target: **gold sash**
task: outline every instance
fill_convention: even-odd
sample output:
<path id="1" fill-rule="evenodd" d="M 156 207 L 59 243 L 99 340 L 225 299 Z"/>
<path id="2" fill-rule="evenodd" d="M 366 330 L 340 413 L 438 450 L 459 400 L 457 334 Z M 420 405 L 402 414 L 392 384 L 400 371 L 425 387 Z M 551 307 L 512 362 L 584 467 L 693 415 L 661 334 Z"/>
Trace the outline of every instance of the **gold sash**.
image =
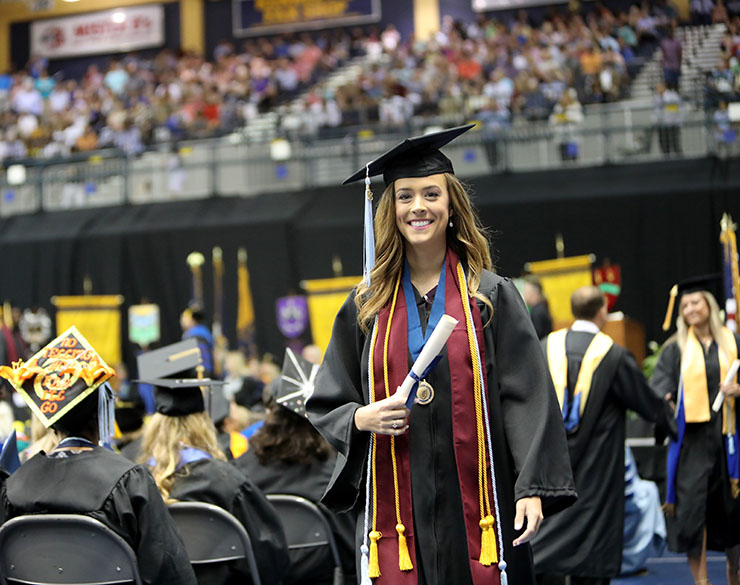
<path id="1" fill-rule="evenodd" d="M 579 416 L 582 416 L 590 391 L 593 374 L 614 343 L 612 339 L 602 332 L 598 332 L 593 338 L 589 345 L 582 361 L 577 380 L 574 396 L 581 394 L 579 410 Z M 565 339 L 569 329 L 562 329 L 549 335 L 547 339 L 547 360 L 561 410 L 563 406 L 568 381 L 567 360 Z"/>
<path id="2" fill-rule="evenodd" d="M 693 423 L 708 422 L 710 418 L 709 390 L 707 386 L 706 367 L 703 348 L 695 333 L 694 328 L 690 327 L 688 333 L 686 345 L 683 353 L 682 361 L 683 399 L 685 418 L 686 423 Z M 720 383 L 724 382 L 728 369 L 737 357 L 737 347 L 733 333 L 729 329 L 722 327 L 722 333 L 724 344 L 728 349 L 730 355 L 726 355 L 718 344 L 718 354 L 720 369 Z M 734 399 L 725 399 L 725 409 L 734 408 Z M 725 412 L 723 427 L 728 425 L 729 412 Z"/>

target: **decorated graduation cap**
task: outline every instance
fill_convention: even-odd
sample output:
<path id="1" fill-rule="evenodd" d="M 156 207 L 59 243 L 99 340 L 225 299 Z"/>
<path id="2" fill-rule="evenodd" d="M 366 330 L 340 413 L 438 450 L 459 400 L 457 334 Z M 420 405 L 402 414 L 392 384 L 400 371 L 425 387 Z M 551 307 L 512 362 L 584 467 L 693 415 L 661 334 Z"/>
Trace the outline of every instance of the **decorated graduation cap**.
<path id="1" fill-rule="evenodd" d="M 154 386 L 155 409 L 158 413 L 168 416 L 183 416 L 205 411 L 205 403 L 201 387 L 223 386 L 223 382 L 209 379 L 196 377 L 197 368 L 201 365 L 201 356 L 196 339 L 193 338 L 173 344 L 139 355 L 137 359 L 138 370 L 140 378 L 138 382 Z"/>
<path id="2" fill-rule="evenodd" d="M 282 406 L 302 417 L 307 417 L 305 405 L 307 400 L 313 393 L 315 380 L 319 367 L 293 352 L 290 348 L 287 348 L 284 359 L 279 383 L 274 390 L 275 401 Z"/>
<path id="3" fill-rule="evenodd" d="M 670 327 L 675 305 L 676 299 L 680 300 L 683 295 L 696 292 L 708 292 L 712 294 L 715 299 L 721 298 L 722 275 L 718 273 L 713 273 L 694 277 L 682 280 L 672 287 L 669 294 L 669 302 L 665 318 L 662 327 L 664 331 L 668 331 Z"/>
<path id="4" fill-rule="evenodd" d="M 345 180 L 343 185 L 365 179 L 364 259 L 363 281 L 370 285 L 370 274 L 375 262 L 375 249 L 372 208 L 371 177 L 383 174 L 384 184 L 389 185 L 394 181 L 401 178 L 417 178 L 446 173 L 455 173 L 451 161 L 439 149 L 446 145 L 475 126 L 475 123 L 431 133 L 418 137 L 408 138 L 374 160 Z"/>
<path id="5" fill-rule="evenodd" d="M 107 438 L 106 431 L 111 430 L 105 427 L 112 415 L 112 392 L 105 382 L 114 375 L 114 370 L 105 363 L 95 350 L 75 327 L 71 327 L 38 352 L 26 362 L 20 361 L 13 363 L 12 367 L 4 366 L 0 367 L 0 375 L 11 383 L 47 429 L 57 422 L 105 383 L 105 390 L 102 394 L 101 406 L 105 406 L 105 416 L 100 418 L 101 430 L 101 441 Z"/>

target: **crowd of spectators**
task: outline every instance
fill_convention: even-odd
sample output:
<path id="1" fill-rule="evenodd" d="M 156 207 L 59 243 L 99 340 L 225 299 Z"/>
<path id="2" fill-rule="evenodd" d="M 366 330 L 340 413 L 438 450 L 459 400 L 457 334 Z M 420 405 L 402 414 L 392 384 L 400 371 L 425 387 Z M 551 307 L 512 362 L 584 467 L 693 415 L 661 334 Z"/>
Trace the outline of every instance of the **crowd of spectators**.
<path id="1" fill-rule="evenodd" d="M 707 107 L 716 108 L 721 101 L 740 101 L 740 17 L 736 16 L 720 21 L 726 24 L 727 30 L 722 40 L 720 56 L 715 66 L 707 75 Z"/>
<path id="2" fill-rule="evenodd" d="M 520 10 L 517 18 L 507 23 L 491 16 L 482 15 L 473 23 L 460 23 L 446 17 L 439 33 L 427 42 L 402 38 L 391 28 L 369 42 L 368 54 L 375 57 L 359 78 L 313 99 L 335 100 L 342 119 L 329 122 L 336 125 L 377 120 L 388 126 L 400 126 L 413 115 L 469 116 L 483 112 L 498 125 L 519 116 L 532 120 L 548 120 L 565 93 L 581 104 L 599 103 L 619 100 L 625 96 L 631 77 L 674 25 L 678 16 L 674 6 L 666 0 L 632 5 L 628 11 L 613 12 L 599 2 L 587 13 L 554 8 L 538 27 L 530 23 L 528 13 Z"/>
<path id="3" fill-rule="evenodd" d="M 317 81 L 324 72 L 333 70 L 350 57 L 364 51 L 364 32 L 357 30 L 328 32 L 314 37 L 308 34 L 246 41 L 239 51 L 229 42 L 218 42 L 211 61 L 194 54 L 164 50 L 151 57 L 132 55 L 112 60 L 104 67 L 90 65 L 82 79 L 65 79 L 61 73 L 49 76 L 44 59 L 35 59 L 22 71 L 0 73 L 0 160 L 30 156 L 48 158 L 113 146 L 130 155 L 137 155 L 154 140 L 208 137 L 225 133 L 246 124 L 261 112 L 274 107 L 279 99 L 286 99 Z"/>
<path id="4" fill-rule="evenodd" d="M 412 116 L 477 117 L 489 123 L 489 132 L 501 131 L 517 119 L 562 121 L 562 102 L 570 112 L 583 105 L 619 100 L 626 95 L 631 77 L 662 40 L 669 44 L 678 13 L 670 0 L 633 4 L 627 11 L 613 11 L 600 3 L 551 10 L 541 23 L 533 24 L 524 10 L 509 22 L 482 13 L 475 22 L 462 23 L 444 16 L 441 30 L 427 41 L 403 37 L 393 25 L 369 32 L 359 29 L 248 40 L 238 49 L 229 42 L 219 42 L 210 58 L 165 49 L 152 57 L 130 55 L 101 66 L 91 65 L 82 79 L 65 79 L 59 74 L 48 76 L 44 59 L 34 59 L 24 71 L 0 74 L 0 161 L 28 156 L 48 158 L 113 146 L 133 157 L 156 141 L 217 136 L 247 125 L 262 111 L 274 109 L 280 114 L 280 128 L 286 132 L 317 133 L 320 129 L 374 123 L 393 129 L 404 126 Z M 320 80 L 358 53 L 367 55 L 360 75 L 333 86 Z M 735 34 L 729 34 L 727 65 L 720 78 L 739 68 L 734 58 Z M 723 18 L 722 0 L 717 0 L 712 17 Z M 305 90 L 304 96 L 280 107 Z"/>

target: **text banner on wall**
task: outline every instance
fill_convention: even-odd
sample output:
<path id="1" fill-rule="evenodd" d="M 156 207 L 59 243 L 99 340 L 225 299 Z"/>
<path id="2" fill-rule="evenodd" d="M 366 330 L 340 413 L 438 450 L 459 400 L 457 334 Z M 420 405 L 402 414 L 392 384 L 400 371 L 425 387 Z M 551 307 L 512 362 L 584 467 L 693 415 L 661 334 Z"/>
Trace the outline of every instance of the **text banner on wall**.
<path id="1" fill-rule="evenodd" d="M 31 23 L 31 54 L 43 56 L 51 59 L 86 55 L 125 52 L 137 49 L 162 46 L 164 42 L 164 10 L 162 5 L 146 5 L 97 12 L 61 18 L 40 20 Z"/>
<path id="2" fill-rule="evenodd" d="M 380 0 L 232 0 L 233 24 L 233 34 L 240 37 L 303 30 L 312 30 L 336 26 L 360 25 L 378 22 L 381 16 Z"/>
<path id="3" fill-rule="evenodd" d="M 553 4 L 562 4 L 563 0 L 472 0 L 472 7 L 474 11 L 481 12 L 502 10 L 513 9 L 528 6 L 541 6 Z"/>
<path id="4" fill-rule="evenodd" d="M 121 362 L 121 318 L 120 307 L 124 300 L 123 296 L 117 295 L 89 295 L 85 296 L 56 296 L 51 299 L 57 310 L 56 321 L 57 332 L 62 332 L 74 325 L 95 349 L 105 362 L 113 367 Z"/>
<path id="5" fill-rule="evenodd" d="M 539 277 L 544 293 L 547 298 L 555 329 L 571 324 L 573 320 L 570 303 L 571 294 L 577 289 L 583 286 L 593 285 L 592 266 L 594 258 L 592 254 L 527 263 L 524 269 Z"/>
<path id="6" fill-rule="evenodd" d="M 318 346 L 325 352 L 329 342 L 335 317 L 350 291 L 363 279 L 359 276 L 353 277 L 340 277 L 328 279 L 321 279 L 304 281 L 302 285 L 308 295 L 308 306 L 311 329 L 314 344 Z"/>

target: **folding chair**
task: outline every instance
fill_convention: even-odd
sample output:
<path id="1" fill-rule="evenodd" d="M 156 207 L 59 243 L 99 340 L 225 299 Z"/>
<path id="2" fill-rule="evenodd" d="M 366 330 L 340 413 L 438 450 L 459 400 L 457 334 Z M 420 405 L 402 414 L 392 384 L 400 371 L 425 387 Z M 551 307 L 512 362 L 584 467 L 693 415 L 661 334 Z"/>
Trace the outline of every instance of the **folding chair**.
<path id="1" fill-rule="evenodd" d="M 127 583 L 142 584 L 135 554 L 129 545 L 117 534 L 99 521 L 87 516 L 70 514 L 41 514 L 21 516 L 10 520 L 0 527 L 0 585 L 110 585 Z"/>
<path id="2" fill-rule="evenodd" d="M 333 585 L 343 585 L 344 581 L 338 549 L 332 530 L 326 518 L 317 505 L 302 497 L 284 494 L 272 494 L 266 496 L 277 512 L 282 522 L 288 544 L 289 553 L 292 559 L 301 556 L 305 557 L 311 553 L 311 549 L 328 548 L 333 565 Z"/>
<path id="3" fill-rule="evenodd" d="M 245 528 L 232 514 L 215 505 L 201 502 L 178 502 L 168 505 L 169 511 L 183 540 L 191 563 L 194 567 L 246 559 L 252 580 L 252 585 L 261 585 L 259 574 L 250 538 Z"/>

